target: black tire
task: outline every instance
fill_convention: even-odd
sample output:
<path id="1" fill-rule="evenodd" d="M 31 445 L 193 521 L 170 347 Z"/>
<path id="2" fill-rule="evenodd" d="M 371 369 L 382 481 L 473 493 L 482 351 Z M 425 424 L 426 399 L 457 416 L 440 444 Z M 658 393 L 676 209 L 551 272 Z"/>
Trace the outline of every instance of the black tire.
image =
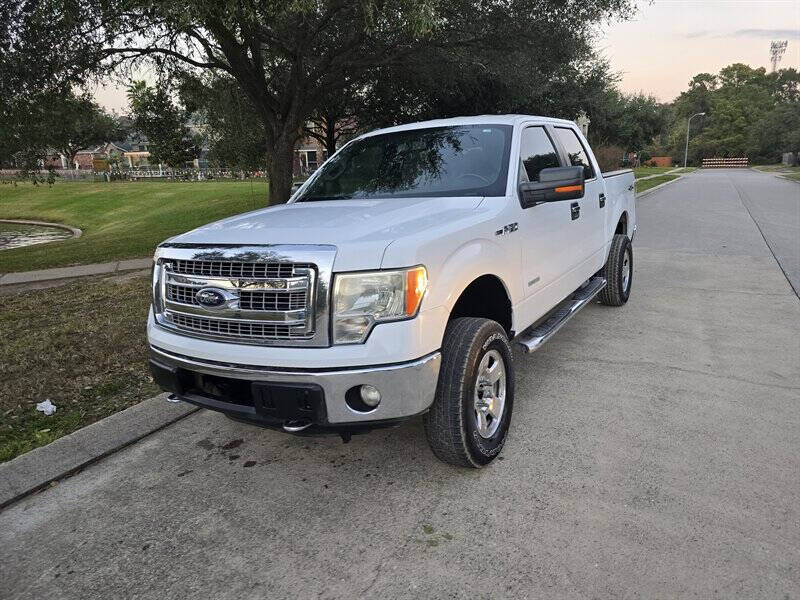
<path id="1" fill-rule="evenodd" d="M 438 458 L 444 462 L 459 466 L 477 468 L 487 465 L 498 456 L 505 443 L 512 414 L 514 394 L 514 368 L 511 348 L 506 333 L 499 323 L 485 318 L 464 317 L 452 320 L 447 326 L 442 347 L 442 361 L 435 399 L 429 411 L 424 417 L 424 426 L 431 449 Z M 504 398 L 498 419 L 491 418 L 492 410 L 486 407 L 483 414 L 484 434 L 480 433 L 476 404 L 487 394 L 492 398 L 489 402 L 496 410 L 499 404 L 496 384 L 489 384 L 489 378 L 482 379 L 483 390 L 476 396 L 478 370 L 484 360 L 490 369 L 500 357 L 504 371 Z"/>
<path id="2" fill-rule="evenodd" d="M 632 245 L 626 234 L 617 234 L 613 237 L 608 258 L 606 263 L 598 274 L 607 280 L 607 284 L 598 296 L 600 303 L 611 306 L 620 306 L 626 303 L 630 295 L 633 273 L 633 258 Z M 627 282 L 624 275 L 626 257 L 627 259 Z"/>

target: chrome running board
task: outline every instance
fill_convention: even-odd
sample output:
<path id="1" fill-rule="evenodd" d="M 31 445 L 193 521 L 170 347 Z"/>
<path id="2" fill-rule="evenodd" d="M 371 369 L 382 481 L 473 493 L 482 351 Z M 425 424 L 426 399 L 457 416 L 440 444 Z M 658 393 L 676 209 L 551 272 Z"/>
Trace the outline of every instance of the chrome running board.
<path id="1" fill-rule="evenodd" d="M 602 277 L 593 277 L 583 286 L 574 292 L 572 296 L 545 317 L 544 321 L 521 332 L 515 339 L 523 348 L 526 353 L 531 353 L 536 351 L 546 342 L 565 324 L 592 300 L 606 285 L 607 281 Z"/>

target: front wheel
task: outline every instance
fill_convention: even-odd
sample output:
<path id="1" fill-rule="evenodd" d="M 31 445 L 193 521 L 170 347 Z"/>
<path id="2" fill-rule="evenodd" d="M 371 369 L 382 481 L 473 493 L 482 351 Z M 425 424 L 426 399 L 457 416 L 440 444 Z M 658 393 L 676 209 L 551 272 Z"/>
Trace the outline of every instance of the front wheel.
<path id="1" fill-rule="evenodd" d="M 497 322 L 482 318 L 465 317 L 452 320 L 447 326 L 442 347 L 442 361 L 435 400 L 424 418 L 425 431 L 434 454 L 442 461 L 459 466 L 478 468 L 488 464 L 499 455 L 505 443 L 511 418 L 514 394 L 514 369 L 511 348 L 505 331 Z"/>
<path id="2" fill-rule="evenodd" d="M 629 299 L 632 282 L 633 268 L 632 245 L 627 235 L 617 234 L 613 237 L 607 261 L 599 273 L 607 282 L 606 286 L 600 293 L 598 297 L 602 304 L 613 306 L 620 306 L 626 303 Z"/>

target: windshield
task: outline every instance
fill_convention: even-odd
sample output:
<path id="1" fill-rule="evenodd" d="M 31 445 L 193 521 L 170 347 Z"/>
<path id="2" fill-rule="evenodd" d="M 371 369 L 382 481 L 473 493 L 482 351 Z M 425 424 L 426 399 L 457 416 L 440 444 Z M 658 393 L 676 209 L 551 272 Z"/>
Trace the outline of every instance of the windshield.
<path id="1" fill-rule="evenodd" d="M 311 201 L 376 198 L 471 196 L 500 196 L 505 194 L 512 129 L 511 125 L 464 125 L 460 126 L 409 130 L 366 137 L 350 143 L 326 163 L 297 201 Z"/>

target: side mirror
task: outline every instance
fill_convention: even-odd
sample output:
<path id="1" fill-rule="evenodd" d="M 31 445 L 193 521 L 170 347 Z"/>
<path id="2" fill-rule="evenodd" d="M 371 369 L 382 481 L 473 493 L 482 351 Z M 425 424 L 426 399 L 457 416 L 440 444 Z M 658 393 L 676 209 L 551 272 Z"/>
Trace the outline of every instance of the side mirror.
<path id="1" fill-rule="evenodd" d="M 539 182 L 520 182 L 518 189 L 523 208 L 527 208 L 539 203 L 577 199 L 584 197 L 584 168 L 580 166 L 545 168 L 540 173 Z"/>

